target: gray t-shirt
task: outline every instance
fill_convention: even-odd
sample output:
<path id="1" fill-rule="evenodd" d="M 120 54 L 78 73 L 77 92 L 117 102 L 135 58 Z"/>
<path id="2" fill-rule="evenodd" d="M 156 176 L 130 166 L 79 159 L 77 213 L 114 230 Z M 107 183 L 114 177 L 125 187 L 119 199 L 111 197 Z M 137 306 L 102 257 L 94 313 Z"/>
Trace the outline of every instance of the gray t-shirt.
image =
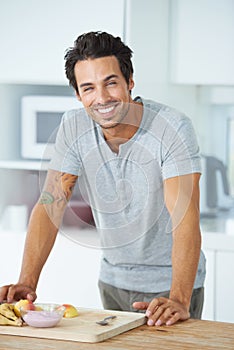
<path id="1" fill-rule="evenodd" d="M 79 176 L 78 182 L 83 196 L 91 206 L 96 226 L 100 235 L 101 245 L 103 252 L 100 273 L 100 279 L 104 282 L 120 288 L 142 292 L 157 292 L 169 290 L 171 285 L 172 269 L 171 255 L 172 245 L 171 220 L 164 203 L 163 186 L 163 181 L 168 178 L 197 172 L 201 172 L 199 149 L 192 124 L 189 118 L 172 108 L 155 102 L 138 97 L 137 100 L 143 102 L 143 117 L 139 128 L 133 137 L 128 141 L 120 145 L 118 154 L 113 152 L 105 141 L 101 127 L 94 122 L 86 113 L 84 109 L 70 111 L 65 114 L 57 135 L 54 154 L 49 168 Z M 205 259 L 202 251 L 195 283 L 195 288 L 201 287 L 204 283 L 205 273 Z"/>

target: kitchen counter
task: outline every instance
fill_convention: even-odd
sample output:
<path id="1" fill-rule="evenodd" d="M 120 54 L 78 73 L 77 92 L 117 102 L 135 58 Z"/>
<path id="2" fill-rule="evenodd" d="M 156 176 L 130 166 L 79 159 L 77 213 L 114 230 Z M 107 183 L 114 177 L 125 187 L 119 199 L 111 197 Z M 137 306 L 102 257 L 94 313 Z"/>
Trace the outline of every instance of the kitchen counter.
<path id="1" fill-rule="evenodd" d="M 174 325 L 169 327 L 164 326 L 157 329 L 156 328 L 145 325 L 119 335 L 100 343 L 85 343 L 55 340 L 31 338 L 27 337 L 0 335 L 0 350 L 12 349 L 13 350 L 44 350 L 48 349 L 53 350 L 93 349 L 123 350 L 140 349 L 149 350 L 157 348 L 157 350 L 186 350 L 194 349 L 213 350 L 234 350 L 234 324 L 209 321 L 193 320 L 192 319 Z"/>

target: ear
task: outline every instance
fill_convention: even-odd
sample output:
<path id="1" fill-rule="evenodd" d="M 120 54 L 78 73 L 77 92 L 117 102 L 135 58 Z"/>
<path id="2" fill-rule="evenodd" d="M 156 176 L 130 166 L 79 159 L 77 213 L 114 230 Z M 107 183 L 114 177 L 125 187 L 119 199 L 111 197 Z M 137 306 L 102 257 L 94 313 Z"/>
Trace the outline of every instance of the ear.
<path id="1" fill-rule="evenodd" d="M 78 92 L 76 92 L 76 96 L 79 101 L 81 101 L 81 100 L 80 96 Z"/>
<path id="2" fill-rule="evenodd" d="M 132 76 L 130 76 L 129 81 L 129 86 L 128 87 L 130 91 L 133 89 L 135 84 Z"/>

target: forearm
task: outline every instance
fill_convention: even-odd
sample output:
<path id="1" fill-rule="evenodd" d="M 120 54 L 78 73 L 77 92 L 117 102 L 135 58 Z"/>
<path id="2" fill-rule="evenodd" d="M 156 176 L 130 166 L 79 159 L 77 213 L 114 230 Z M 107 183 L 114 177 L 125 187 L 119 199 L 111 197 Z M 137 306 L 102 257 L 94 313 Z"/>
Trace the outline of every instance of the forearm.
<path id="1" fill-rule="evenodd" d="M 162 297 L 154 298 L 150 303 L 142 302 L 134 303 L 133 306 L 140 309 L 146 309 L 146 316 L 149 318 L 147 324 L 159 326 L 163 324 L 171 325 L 180 320 L 187 320 L 190 316 L 189 310 L 191 297 L 198 266 L 201 246 L 201 237 L 199 225 L 199 183 L 200 173 L 196 173 L 170 178 L 164 181 L 164 196 L 165 204 L 170 215 L 172 227 L 173 242 L 172 253 L 172 280 L 169 298 Z"/>
<path id="2" fill-rule="evenodd" d="M 36 288 L 41 271 L 47 259 L 54 244 L 58 230 L 58 225 L 53 224 L 44 206 L 40 204 L 36 204 L 32 212 L 29 223 L 27 236 L 26 238 L 23 259 L 20 276 L 19 279 L 19 283 L 29 286 L 35 290 Z"/>
<path id="3" fill-rule="evenodd" d="M 190 302 L 199 261 L 201 242 L 200 230 L 199 229 L 197 210 L 194 213 L 190 208 L 182 219 L 178 222 L 178 215 L 173 215 L 173 236 L 172 259 L 172 280 L 169 298 L 161 297 L 154 298 L 150 303 L 146 302 L 137 302 L 133 304 L 133 307 L 141 309 L 146 309 L 146 315 L 148 318 L 147 324 L 150 326 L 154 325 L 159 326 L 165 324 L 169 326 L 180 320 L 187 320 L 190 316 L 189 310 L 190 306 Z"/>
<path id="4" fill-rule="evenodd" d="M 175 229 L 173 233 L 172 263 L 172 281 L 170 294 L 170 298 L 183 304 L 189 309 L 191 297 L 198 266 L 200 254 L 201 244 L 201 237 L 199 225 L 199 218 L 198 214 L 195 209 L 190 209 L 190 210 L 185 217 L 181 222 Z"/>
<path id="5" fill-rule="evenodd" d="M 70 198 L 78 176 L 59 172 L 54 170 L 49 170 L 47 176 L 44 187 L 38 202 L 35 206 L 33 210 L 30 218 L 26 240 L 21 271 L 18 283 L 29 286 L 35 291 L 41 271 L 47 259 L 54 244 L 56 237 L 67 203 Z"/>
<path id="6" fill-rule="evenodd" d="M 169 179 L 165 181 L 165 202 L 171 218 L 173 239 L 172 256 L 172 281 L 171 285 L 170 298 L 183 304 L 188 310 L 189 306 L 200 256 L 201 242 L 200 226 L 199 203 L 199 184 L 200 174 L 195 173 Z"/>

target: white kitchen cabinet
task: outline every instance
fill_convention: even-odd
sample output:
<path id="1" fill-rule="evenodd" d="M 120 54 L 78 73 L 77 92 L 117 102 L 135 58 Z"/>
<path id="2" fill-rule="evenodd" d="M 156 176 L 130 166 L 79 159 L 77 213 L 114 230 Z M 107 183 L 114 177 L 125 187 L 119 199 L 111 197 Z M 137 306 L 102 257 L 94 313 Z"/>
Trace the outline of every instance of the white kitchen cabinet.
<path id="1" fill-rule="evenodd" d="M 97 285 L 98 280 L 99 268 L 100 250 L 96 249 L 97 233 L 91 230 L 81 230 L 81 236 L 84 238 L 74 240 L 72 234 L 65 237 L 63 234 L 59 233 L 53 249 L 42 271 L 37 290 L 38 302 L 69 303 L 79 306 L 97 308 L 102 308 Z M 22 258 L 25 237 L 25 233 L 21 232 L 11 232 L 0 233 L 1 243 L 0 266 L 0 286 L 11 283 L 16 283 L 19 275 Z M 89 244 L 84 244 L 84 242 L 89 242 Z M 92 242 L 95 244 L 90 244 Z"/>
<path id="2" fill-rule="evenodd" d="M 171 3 L 171 45 L 170 56 L 171 78 L 172 82 L 182 84 L 211 85 L 234 85 L 234 0 L 172 0 Z"/>
<path id="3" fill-rule="evenodd" d="M 217 252 L 216 263 L 216 320 L 219 321 L 230 322 L 234 322 L 234 306 L 233 302 L 234 290 L 234 280 L 233 276 L 234 276 L 233 270 L 234 262 L 234 252 Z"/>
<path id="4" fill-rule="evenodd" d="M 203 309 L 202 318 L 206 320 L 214 320 L 215 318 L 215 295 L 214 291 L 215 279 L 215 251 L 210 250 L 206 249 L 204 253 L 206 257 L 206 274 L 204 294 L 204 305 Z"/>
<path id="5" fill-rule="evenodd" d="M 0 265 L 0 286 L 11 283 L 15 283 L 19 277 L 21 262 L 23 251 L 24 244 L 25 234 L 24 232 L 16 231 L 18 232 L 5 231 L 4 234 L 1 230 L 0 235 L 1 244 Z"/>
<path id="6" fill-rule="evenodd" d="M 0 83 L 54 84 L 62 84 L 67 85 L 67 79 L 65 78 L 63 57 L 66 49 L 72 46 L 75 39 L 84 32 L 97 30 L 108 31 L 115 35 L 123 36 L 124 10 L 124 0 L 101 0 L 97 1 L 67 0 L 58 1 L 54 0 L 43 0 L 39 1 L 25 0 L 18 1 L 12 0 L 1 1 L 0 10 L 0 45 L 1 49 L 0 54 Z"/>
<path id="7" fill-rule="evenodd" d="M 234 292 L 233 265 L 234 267 L 234 235 L 229 233 L 227 226 L 223 219 L 222 223 L 223 227 L 223 232 L 202 232 L 203 251 L 204 251 L 207 261 L 207 273 L 205 283 L 205 294 L 204 307 L 202 317 L 203 319 L 224 322 L 234 322 L 234 302 L 233 298 Z"/>

